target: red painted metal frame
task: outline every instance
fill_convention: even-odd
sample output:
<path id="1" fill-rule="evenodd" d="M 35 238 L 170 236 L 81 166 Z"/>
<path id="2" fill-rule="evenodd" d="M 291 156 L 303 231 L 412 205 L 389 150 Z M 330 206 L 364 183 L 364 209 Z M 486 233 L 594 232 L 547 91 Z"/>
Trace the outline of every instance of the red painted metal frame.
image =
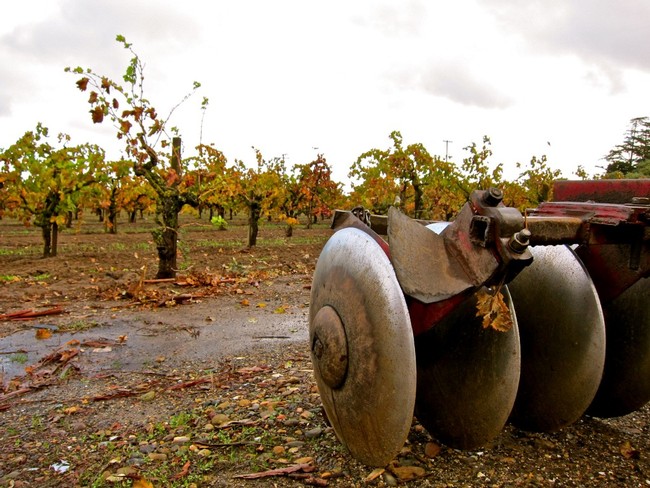
<path id="1" fill-rule="evenodd" d="M 587 180 L 583 181 L 567 180 L 563 180 L 554 182 L 554 188 L 553 199 L 558 202 L 562 201 L 581 202 L 585 202 L 590 201 L 602 203 L 612 203 L 621 204 L 632 203 L 632 199 L 636 197 L 646 198 L 650 198 L 650 179 L 620 179 L 618 180 L 603 179 L 599 180 Z"/>

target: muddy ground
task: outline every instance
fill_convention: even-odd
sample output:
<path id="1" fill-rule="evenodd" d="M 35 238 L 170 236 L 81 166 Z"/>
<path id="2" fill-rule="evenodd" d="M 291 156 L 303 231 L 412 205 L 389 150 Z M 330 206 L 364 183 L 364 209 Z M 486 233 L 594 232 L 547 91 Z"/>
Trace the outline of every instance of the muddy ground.
<path id="1" fill-rule="evenodd" d="M 587 417 L 557 433 L 528 433 L 509 426 L 485 448 L 469 452 L 454 450 L 437 442 L 415 421 L 401 454 L 387 467 L 377 470 L 356 463 L 339 443 L 324 418 L 312 375 L 307 342 L 307 321 L 311 276 L 320 250 L 331 232 L 324 223 L 311 230 L 296 226 L 293 237 L 286 239 L 282 225 L 263 225 L 258 246 L 247 250 L 244 222 L 232 223 L 227 231 L 217 231 L 204 221 L 185 215 L 181 236 L 178 278 L 172 282 L 151 282 L 156 270 L 156 258 L 149 233 L 152 222 L 121 223 L 116 235 L 105 234 L 99 223 L 88 222 L 61 234 L 58 258 L 41 259 L 39 234 L 12 221 L 0 220 L 0 315 L 5 315 L 0 323 L 0 486 L 361 486 L 650 486 L 650 412 L 648 408 L 622 418 L 605 420 Z"/>

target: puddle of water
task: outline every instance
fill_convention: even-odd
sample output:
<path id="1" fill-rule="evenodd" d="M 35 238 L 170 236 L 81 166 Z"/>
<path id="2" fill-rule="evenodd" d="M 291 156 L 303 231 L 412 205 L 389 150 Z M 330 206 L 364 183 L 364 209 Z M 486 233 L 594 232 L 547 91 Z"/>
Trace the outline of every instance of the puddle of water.
<path id="1" fill-rule="evenodd" d="M 303 316 L 283 316 L 275 315 L 253 322 L 249 320 L 229 321 L 216 321 L 212 323 L 181 327 L 168 324 L 145 325 L 137 319 L 127 321 L 116 319 L 109 324 L 78 332 L 54 332 L 49 339 L 36 339 L 36 330 L 42 327 L 55 328 L 48 324 L 33 324 L 30 329 L 0 339 L 0 375 L 6 383 L 16 377 L 24 375 L 26 366 L 34 365 L 42 358 L 60 349 L 80 346 L 66 346 L 71 340 L 80 341 L 82 351 L 75 364 L 85 371 L 95 372 L 105 370 L 135 371 L 150 368 L 163 358 L 165 364 L 175 364 L 180 361 L 201 361 L 200 368 L 214 368 L 220 359 L 229 354 L 240 354 L 255 345 L 260 344 L 308 341 L 308 330 Z M 110 348 L 84 347 L 83 344 L 90 341 L 104 341 L 112 344 Z M 124 344 L 115 344 L 120 336 L 128 336 Z"/>

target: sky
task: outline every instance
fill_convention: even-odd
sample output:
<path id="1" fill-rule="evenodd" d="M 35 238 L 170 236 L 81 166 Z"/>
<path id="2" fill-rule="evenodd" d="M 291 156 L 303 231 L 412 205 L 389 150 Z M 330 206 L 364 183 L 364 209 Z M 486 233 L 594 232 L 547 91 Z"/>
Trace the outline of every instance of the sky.
<path id="1" fill-rule="evenodd" d="M 77 76 L 63 71 L 66 66 L 88 68 L 119 81 L 131 56 L 114 38 L 123 34 L 145 64 L 145 95 L 164 116 L 200 81 L 201 89 L 172 113 L 170 124 L 180 128 L 186 157 L 199 142 L 216 145 L 229 159 L 254 163 L 254 146 L 267 158 L 284 157 L 288 165 L 309 163 L 321 152 L 333 170 L 333 178 L 349 186 L 348 171 L 360 155 L 371 148 L 389 149 L 389 133 L 400 130 L 405 144 L 422 143 L 430 153 L 460 163 L 469 153 L 463 148 L 491 137 L 492 164 L 502 163 L 510 180 L 519 174 L 515 163 L 527 164 L 533 156 L 547 155 L 549 165 L 570 179 L 580 164 L 591 174 L 602 173 L 607 152 L 622 141 L 631 118 L 650 115 L 650 28 L 650 3 L 646 0 L 457 0 L 439 3 L 425 0 L 211 0 L 155 0 L 21 0 L 4 9 L 0 25 L 0 148 L 6 148 L 41 121 L 53 133 L 69 133 L 73 144 L 94 143 L 103 147 L 110 158 L 120 158 L 122 147 L 109 123 L 92 125 L 86 95 L 75 87 Z M 203 120 L 200 104 L 204 96 L 210 100 Z"/>

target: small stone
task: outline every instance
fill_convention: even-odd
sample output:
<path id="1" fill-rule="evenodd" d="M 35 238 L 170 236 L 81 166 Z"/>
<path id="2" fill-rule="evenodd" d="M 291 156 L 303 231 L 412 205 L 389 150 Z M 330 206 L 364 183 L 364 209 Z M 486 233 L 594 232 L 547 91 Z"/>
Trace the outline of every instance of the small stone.
<path id="1" fill-rule="evenodd" d="M 144 454 L 149 454 L 155 451 L 156 447 L 150 444 L 145 444 L 147 445 L 142 445 L 139 447 L 139 451 Z"/>
<path id="2" fill-rule="evenodd" d="M 238 401 L 238 406 L 243 408 L 248 407 L 251 403 L 251 401 L 247 399 L 242 399 Z"/>
<path id="3" fill-rule="evenodd" d="M 318 427 L 314 428 L 306 431 L 305 432 L 304 434 L 306 438 L 314 438 L 320 436 L 322 433 L 322 429 Z"/>
<path id="4" fill-rule="evenodd" d="M 2 480 L 12 480 L 18 478 L 20 475 L 20 471 L 16 470 L 15 470 L 3 476 Z"/>
<path id="5" fill-rule="evenodd" d="M 209 432 L 214 431 L 215 428 L 213 424 L 209 423 L 208 423 L 204 425 L 203 430 L 205 432 Z"/>
<path id="6" fill-rule="evenodd" d="M 197 454 L 202 457 L 206 457 L 210 455 L 211 455 L 211 450 L 206 448 L 199 450 Z"/>
<path id="7" fill-rule="evenodd" d="M 227 415 L 218 413 L 213 416 L 211 420 L 211 424 L 219 426 L 222 425 L 229 421 L 230 421 L 230 419 Z"/>
<path id="8" fill-rule="evenodd" d="M 272 450 L 273 454 L 275 455 L 279 455 L 284 454 L 286 450 L 284 446 L 274 446 Z"/>
<path id="9" fill-rule="evenodd" d="M 285 446 L 289 448 L 297 448 L 302 447 L 305 443 L 306 442 L 295 440 L 294 440 L 286 443 Z"/>
<path id="10" fill-rule="evenodd" d="M 163 461 L 167 460 L 167 454 L 163 453 L 149 453 L 148 456 L 148 458 L 154 461 Z"/>
<path id="11" fill-rule="evenodd" d="M 140 400 L 145 401 L 152 401 L 155 399 L 156 395 L 155 391 L 149 391 L 140 396 Z"/>
<path id="12" fill-rule="evenodd" d="M 396 478 L 389 473 L 388 472 L 384 472 L 382 476 L 383 476 L 383 479 L 386 486 L 397 486 L 398 484 Z"/>
<path id="13" fill-rule="evenodd" d="M 297 419 L 293 418 L 289 418 L 284 421 L 284 425 L 288 427 L 296 426 L 300 424 L 300 421 Z"/>
<path id="14" fill-rule="evenodd" d="M 173 443 L 176 444 L 182 444 L 186 443 L 190 441 L 190 438 L 187 436 L 178 436 L 173 438 Z"/>

